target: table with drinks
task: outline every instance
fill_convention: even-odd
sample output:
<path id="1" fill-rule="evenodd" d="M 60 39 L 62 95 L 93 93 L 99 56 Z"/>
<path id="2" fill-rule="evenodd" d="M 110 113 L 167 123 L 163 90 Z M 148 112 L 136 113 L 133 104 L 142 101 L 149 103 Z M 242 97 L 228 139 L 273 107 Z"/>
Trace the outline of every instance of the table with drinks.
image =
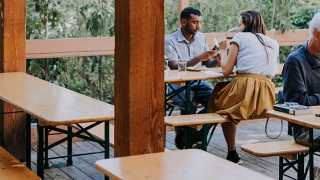
<path id="1" fill-rule="evenodd" d="M 184 102 L 184 106 L 185 112 L 188 112 L 193 113 L 191 109 L 192 104 L 191 95 L 191 85 L 197 84 L 199 85 L 202 80 L 214 80 L 226 78 L 221 71 L 221 67 L 209 68 L 203 66 L 195 67 L 186 67 L 184 65 L 182 69 L 180 66 L 178 70 L 165 70 L 165 75 L 164 79 L 166 88 L 171 90 L 171 92 L 166 93 L 166 103 L 174 97 L 179 95 L 181 92 L 185 91 L 184 97 L 180 97 Z M 175 89 L 172 84 L 179 84 L 180 86 L 179 88 Z"/>

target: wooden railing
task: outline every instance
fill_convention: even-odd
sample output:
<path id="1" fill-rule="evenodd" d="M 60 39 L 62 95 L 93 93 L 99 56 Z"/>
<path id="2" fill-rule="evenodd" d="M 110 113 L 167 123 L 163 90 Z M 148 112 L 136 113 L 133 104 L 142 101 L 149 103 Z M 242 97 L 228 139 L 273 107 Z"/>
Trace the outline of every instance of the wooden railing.
<path id="1" fill-rule="evenodd" d="M 114 37 L 100 37 L 98 38 L 78 38 L 60 39 L 38 40 L 26 40 L 26 55 L 27 59 L 55 58 L 62 57 L 68 57 L 91 56 L 114 56 L 114 48 L 115 46 Z M 302 44 L 307 38 L 309 32 L 305 29 L 301 30 L 289 31 L 284 33 L 276 32 L 269 32 L 268 35 L 278 40 L 280 46 L 292 46 Z M 223 32 L 213 33 L 206 33 L 207 40 L 210 48 L 215 38 L 219 40 L 225 39 L 228 36 L 232 36 L 232 33 Z"/>

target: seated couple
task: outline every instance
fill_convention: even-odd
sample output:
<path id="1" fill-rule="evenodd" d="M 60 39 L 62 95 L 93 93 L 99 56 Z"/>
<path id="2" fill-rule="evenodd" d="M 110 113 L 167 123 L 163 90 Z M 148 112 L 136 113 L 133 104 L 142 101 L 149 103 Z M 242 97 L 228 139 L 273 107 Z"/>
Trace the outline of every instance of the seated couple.
<path id="1" fill-rule="evenodd" d="M 235 66 L 237 69 L 237 76 L 228 83 L 218 83 L 212 93 L 212 87 L 206 82 L 202 82 L 198 93 L 193 97 L 194 101 L 201 103 L 206 107 L 208 112 L 214 112 L 229 118 L 230 122 L 222 124 L 223 131 L 228 147 L 227 159 L 233 162 L 237 163 L 240 159 L 236 151 L 235 143 L 236 127 L 239 121 L 252 118 L 263 117 L 268 109 L 272 109 L 275 102 L 275 87 L 271 80 L 275 74 L 277 69 L 279 53 L 279 46 L 277 42 L 266 35 L 266 27 L 260 13 L 256 11 L 246 11 L 240 14 L 241 18 L 239 29 L 240 32 L 236 33 L 229 43 L 221 43 L 221 54 L 214 50 L 208 48 L 204 34 L 199 31 L 201 14 L 198 10 L 188 7 L 181 12 L 180 19 L 181 27 L 175 32 L 166 38 L 165 47 L 165 52 L 166 56 L 169 60 L 169 67 L 172 69 L 177 69 L 177 64 L 178 60 L 183 60 L 187 61 L 187 66 L 193 66 L 200 63 L 207 66 L 215 66 L 220 65 L 225 76 L 231 75 Z M 176 135 L 176 145 L 179 146 L 179 134 Z"/>

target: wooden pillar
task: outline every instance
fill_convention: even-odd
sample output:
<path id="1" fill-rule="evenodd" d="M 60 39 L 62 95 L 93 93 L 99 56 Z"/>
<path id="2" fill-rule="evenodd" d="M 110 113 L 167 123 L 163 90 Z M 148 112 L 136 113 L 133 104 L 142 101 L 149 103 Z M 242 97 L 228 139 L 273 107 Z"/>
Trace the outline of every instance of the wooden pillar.
<path id="1" fill-rule="evenodd" d="M 0 36 L 0 72 L 26 71 L 25 49 L 26 33 L 25 26 L 26 4 L 25 0 L 0 0 L 0 9 L 1 17 Z M 23 113 L 16 113 L 18 114 L 13 114 L 1 116 L 0 127 L 0 133 L 1 145 L 3 146 L 19 159 L 24 159 L 25 155 L 25 120 L 24 122 L 25 114 Z M 0 108 L 0 112 L 13 112 L 18 110 L 13 107 L 5 103 L 1 103 Z"/>
<path id="2" fill-rule="evenodd" d="M 186 7 L 189 5 L 189 0 L 179 0 L 179 12 L 180 12 Z"/>
<path id="3" fill-rule="evenodd" d="M 116 13 L 115 26 L 116 33 L 115 34 L 115 156 L 122 156 L 155 152 L 159 152 L 164 150 L 165 129 L 164 122 L 164 65 L 163 61 L 164 53 L 164 0 L 115 0 Z"/>

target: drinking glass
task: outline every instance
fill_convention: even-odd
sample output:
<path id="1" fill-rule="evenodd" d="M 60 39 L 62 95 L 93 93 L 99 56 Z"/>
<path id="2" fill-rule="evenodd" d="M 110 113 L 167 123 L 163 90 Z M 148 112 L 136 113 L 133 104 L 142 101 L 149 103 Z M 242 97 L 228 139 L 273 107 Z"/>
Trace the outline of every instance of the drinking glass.
<path id="1" fill-rule="evenodd" d="M 165 62 L 164 66 L 164 70 L 167 71 L 169 70 L 168 58 L 165 57 L 164 61 L 165 59 L 164 64 Z"/>
<path id="2" fill-rule="evenodd" d="M 181 71 L 186 71 L 187 63 L 187 61 L 181 60 L 179 60 L 178 63 L 178 70 Z"/>

